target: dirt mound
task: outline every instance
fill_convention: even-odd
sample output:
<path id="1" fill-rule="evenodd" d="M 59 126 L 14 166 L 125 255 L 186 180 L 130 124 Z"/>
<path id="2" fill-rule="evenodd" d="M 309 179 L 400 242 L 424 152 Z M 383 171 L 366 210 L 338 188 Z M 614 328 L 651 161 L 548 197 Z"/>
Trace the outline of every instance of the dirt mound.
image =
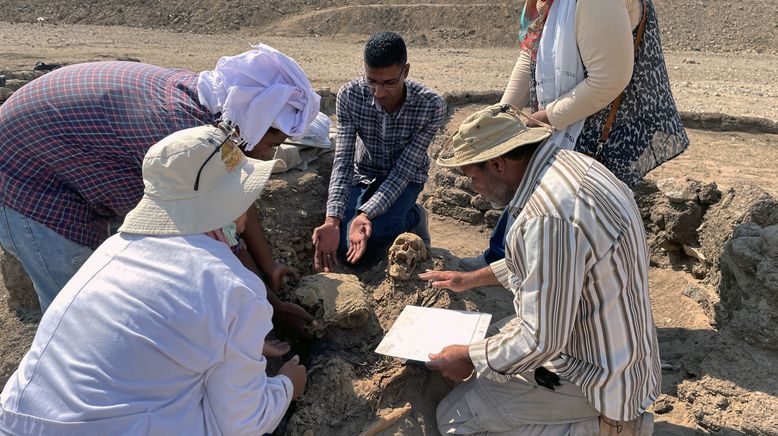
<path id="1" fill-rule="evenodd" d="M 366 323 L 345 328 L 331 322 L 319 335 L 310 352 L 308 388 L 299 401 L 285 429 L 286 434 L 307 435 L 357 434 L 366 428 L 384 412 L 410 402 L 412 410 L 391 428 L 398 434 L 436 434 L 435 411 L 438 403 L 453 386 L 437 374 L 429 372 L 422 366 L 405 364 L 397 359 L 379 355 L 373 351 L 406 305 L 473 310 L 491 313 L 496 320 L 511 314 L 510 293 L 489 289 L 463 294 L 455 294 L 429 287 L 428 283 L 415 279 L 397 281 L 387 276 L 385 260 L 369 271 L 359 274 L 365 296 L 370 302 L 370 316 Z M 341 274 L 319 274 L 315 282 L 339 282 L 322 284 L 329 289 L 348 290 L 342 298 L 353 298 L 356 276 Z M 417 265 L 419 270 L 448 268 L 453 259 L 444 251 L 433 249 L 431 258 Z M 288 293 L 299 300 L 311 291 L 297 288 Z M 310 278 L 304 278 L 300 287 L 310 288 Z M 347 314 L 348 309 L 343 308 L 343 314 L 335 314 L 334 319 Z"/>
<path id="2" fill-rule="evenodd" d="M 515 40 L 512 17 L 516 14 L 514 5 L 502 3 L 453 4 L 374 4 L 350 5 L 318 10 L 287 18 L 273 26 L 269 31 L 273 34 L 288 36 L 319 36 L 340 37 L 348 35 L 363 37 L 383 29 L 395 30 L 404 35 L 408 43 L 418 46 L 465 43 L 472 46 L 510 45 Z"/>
<path id="3" fill-rule="evenodd" d="M 195 0 L 145 1 L 85 0 L 76 5 L 66 0 L 0 0 L 4 21 L 64 24 L 116 25 L 201 33 L 217 33 L 249 28 L 265 33 L 284 35 L 314 35 L 330 37 L 352 35 L 362 38 L 378 30 L 390 29 L 401 33 L 413 44 L 488 46 L 514 46 L 521 3 L 506 0 L 494 2 L 473 3 L 460 0 L 384 0 L 376 2 L 361 0 L 342 2 L 331 0 L 274 0 L 257 2 L 248 0 L 213 1 Z M 776 32 L 775 18 L 778 14 L 778 3 L 771 0 L 756 0 L 747 4 L 714 0 L 660 0 L 656 3 L 665 48 L 680 50 L 751 52 L 776 52 Z"/>
<path id="4" fill-rule="evenodd" d="M 685 294 L 700 304 L 707 313 L 712 312 L 718 326 L 730 328 L 739 333 L 745 342 L 769 349 L 778 350 L 778 247 L 778 201 L 760 188 L 747 185 L 739 185 L 732 188 L 722 196 L 714 184 L 703 184 L 695 179 L 661 179 L 657 183 L 647 182 L 636 188 L 636 195 L 647 230 L 653 265 L 687 270 L 716 291 L 714 296 L 703 287 L 689 289 Z"/>

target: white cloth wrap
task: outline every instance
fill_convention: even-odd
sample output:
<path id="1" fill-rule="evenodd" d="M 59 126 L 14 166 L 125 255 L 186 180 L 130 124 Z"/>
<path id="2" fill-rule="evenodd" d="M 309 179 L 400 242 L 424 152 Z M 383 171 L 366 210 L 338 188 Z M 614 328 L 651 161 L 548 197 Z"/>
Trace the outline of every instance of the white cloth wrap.
<path id="1" fill-rule="evenodd" d="M 296 137 L 303 135 L 310 124 L 319 112 L 320 96 L 315 93 L 305 73 L 295 61 L 271 47 L 264 44 L 257 44 L 253 49 L 235 56 L 228 56 L 220 58 L 214 70 L 201 72 L 198 77 L 197 87 L 200 103 L 214 113 L 221 113 L 224 120 L 232 122 L 239 127 L 241 138 L 247 143 L 246 150 L 250 152 L 271 126 L 277 128 L 289 136 Z"/>
<path id="2" fill-rule="evenodd" d="M 576 0 L 555 0 L 549 11 L 539 44 L 535 71 L 536 87 L 539 108 L 543 109 L 550 103 L 569 92 L 585 78 L 584 68 L 581 59 L 576 39 L 575 15 L 576 9 Z M 571 124 L 565 129 L 555 130 L 549 140 L 561 148 L 572 150 L 583 127 L 585 118 Z"/>

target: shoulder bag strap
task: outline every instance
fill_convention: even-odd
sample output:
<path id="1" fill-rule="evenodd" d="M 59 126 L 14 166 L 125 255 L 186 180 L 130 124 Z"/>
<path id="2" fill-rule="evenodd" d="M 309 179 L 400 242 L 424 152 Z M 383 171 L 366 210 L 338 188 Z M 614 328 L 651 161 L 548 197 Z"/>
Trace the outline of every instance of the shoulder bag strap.
<path id="1" fill-rule="evenodd" d="M 625 91 L 622 91 L 611 104 L 611 108 L 600 136 L 598 143 L 597 149 L 594 155 L 595 159 L 599 160 L 604 147 L 607 142 L 613 122 L 614 122 Z M 637 58 L 639 47 L 644 33 L 645 25 L 647 18 L 647 0 L 642 0 L 642 14 L 641 18 L 634 41 L 634 56 Z"/>

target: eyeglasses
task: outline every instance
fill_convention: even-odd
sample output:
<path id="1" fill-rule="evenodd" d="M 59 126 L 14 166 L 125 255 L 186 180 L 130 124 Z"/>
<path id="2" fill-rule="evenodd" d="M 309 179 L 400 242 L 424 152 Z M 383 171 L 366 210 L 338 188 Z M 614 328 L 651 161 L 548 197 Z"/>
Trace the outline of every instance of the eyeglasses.
<path id="1" fill-rule="evenodd" d="M 226 137 L 213 151 L 206 159 L 203 163 L 199 169 L 197 173 L 196 178 L 193 189 L 195 191 L 197 191 L 199 187 L 199 182 L 201 174 L 205 166 L 212 158 L 229 140 L 234 140 L 232 139 L 237 137 L 236 146 L 239 146 L 243 141 L 239 139 L 239 137 L 236 129 L 231 123 L 223 122 L 219 122 L 218 127 L 221 130 L 226 133 Z"/>
<path id="2" fill-rule="evenodd" d="M 400 74 L 397 78 L 381 82 L 376 81 L 373 79 L 368 77 L 366 73 L 364 75 L 364 79 L 367 87 L 374 91 L 378 89 L 379 87 L 383 89 L 392 89 L 403 83 L 403 76 L 405 73 L 405 68 L 403 68 Z"/>

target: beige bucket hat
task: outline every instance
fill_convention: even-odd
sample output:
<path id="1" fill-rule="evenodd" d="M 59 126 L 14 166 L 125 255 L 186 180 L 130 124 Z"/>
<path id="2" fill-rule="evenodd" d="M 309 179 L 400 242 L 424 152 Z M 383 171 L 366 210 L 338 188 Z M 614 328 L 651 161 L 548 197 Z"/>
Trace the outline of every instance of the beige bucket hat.
<path id="1" fill-rule="evenodd" d="M 520 146 L 537 143 L 546 139 L 552 134 L 552 129 L 548 127 L 528 127 L 519 117 L 519 113 L 512 105 L 496 104 L 476 112 L 463 121 L 456 132 L 450 140 L 451 148 L 446 147 L 435 162 L 442 167 L 458 167 L 483 162 L 500 156 Z"/>
<path id="2" fill-rule="evenodd" d="M 232 136 L 213 126 L 201 126 L 175 132 L 152 146 L 145 155 L 142 168 L 144 184 L 144 195 L 136 207 L 128 213 L 119 232 L 150 235 L 182 235 L 202 233 L 221 228 L 243 214 L 261 193 L 277 161 L 262 161 L 249 158 L 236 146 Z"/>

